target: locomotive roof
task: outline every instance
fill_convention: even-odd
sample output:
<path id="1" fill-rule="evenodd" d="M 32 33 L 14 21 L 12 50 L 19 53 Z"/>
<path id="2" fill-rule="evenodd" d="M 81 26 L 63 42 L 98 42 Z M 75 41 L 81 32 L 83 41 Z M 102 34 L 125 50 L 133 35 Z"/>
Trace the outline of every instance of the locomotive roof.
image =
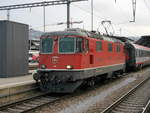
<path id="1" fill-rule="evenodd" d="M 113 36 L 101 35 L 100 33 L 92 32 L 80 29 L 68 29 L 64 31 L 47 32 L 42 35 L 42 37 L 45 36 L 72 36 L 70 35 L 76 36 L 80 36 L 93 38 L 103 40 L 115 42 L 123 42 L 123 41 L 115 36 Z"/>
<path id="2" fill-rule="evenodd" d="M 71 37 L 71 35 L 78 36 L 87 36 L 85 37 L 89 36 L 87 34 L 83 32 L 69 31 L 57 31 L 55 32 L 48 32 L 43 34 L 42 36 L 66 36 L 70 35 Z"/>

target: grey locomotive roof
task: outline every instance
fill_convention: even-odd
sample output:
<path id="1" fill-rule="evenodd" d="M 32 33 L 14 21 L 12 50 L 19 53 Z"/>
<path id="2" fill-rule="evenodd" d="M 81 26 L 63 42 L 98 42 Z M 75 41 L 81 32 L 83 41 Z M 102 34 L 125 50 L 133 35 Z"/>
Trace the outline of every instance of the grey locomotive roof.
<path id="1" fill-rule="evenodd" d="M 57 31 L 55 32 L 48 32 L 43 34 L 42 36 L 66 36 L 70 35 L 79 36 L 87 36 L 85 37 L 89 36 L 87 34 L 83 32 L 73 31 Z"/>
<path id="2" fill-rule="evenodd" d="M 68 29 L 64 31 L 49 32 L 43 34 L 42 36 L 70 36 L 68 35 L 72 36 L 70 35 L 79 36 L 94 38 L 102 40 L 105 40 L 115 42 L 121 42 L 123 41 L 119 39 L 114 36 L 101 35 L 100 33 L 85 31 L 87 30 L 77 29 L 79 28 L 75 29 Z"/>

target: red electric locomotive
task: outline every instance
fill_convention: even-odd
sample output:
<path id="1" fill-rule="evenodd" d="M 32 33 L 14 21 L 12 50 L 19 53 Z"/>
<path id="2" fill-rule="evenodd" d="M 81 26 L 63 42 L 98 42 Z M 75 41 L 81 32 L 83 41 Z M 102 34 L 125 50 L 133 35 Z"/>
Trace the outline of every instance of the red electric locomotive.
<path id="1" fill-rule="evenodd" d="M 125 71 L 126 65 L 126 56 L 124 48 L 124 43 L 118 39 L 112 38 L 107 36 L 103 36 L 98 33 L 90 32 L 80 29 L 68 29 L 64 31 L 46 33 L 41 37 L 40 46 L 39 67 L 36 74 L 34 74 L 34 80 L 39 81 L 41 89 L 44 90 L 52 92 L 72 92 L 77 88 L 83 83 L 87 82 L 92 83 L 93 78 L 101 77 L 105 74 L 107 77 L 116 72 L 119 73 Z"/>

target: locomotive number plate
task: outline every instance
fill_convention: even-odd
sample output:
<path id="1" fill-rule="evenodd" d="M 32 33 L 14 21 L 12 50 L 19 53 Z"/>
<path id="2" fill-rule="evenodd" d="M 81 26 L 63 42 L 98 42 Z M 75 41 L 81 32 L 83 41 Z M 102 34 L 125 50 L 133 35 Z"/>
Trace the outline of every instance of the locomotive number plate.
<path id="1" fill-rule="evenodd" d="M 53 56 L 51 59 L 51 60 L 53 64 L 57 64 L 59 61 L 59 57 L 57 56 Z"/>

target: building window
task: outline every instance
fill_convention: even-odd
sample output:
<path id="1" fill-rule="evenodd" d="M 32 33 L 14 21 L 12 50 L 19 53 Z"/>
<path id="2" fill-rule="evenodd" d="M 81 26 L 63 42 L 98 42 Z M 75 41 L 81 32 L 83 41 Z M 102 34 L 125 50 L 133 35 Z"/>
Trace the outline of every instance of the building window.
<path id="1" fill-rule="evenodd" d="M 102 51 L 102 42 L 98 41 L 96 43 L 96 51 Z"/>
<path id="2" fill-rule="evenodd" d="M 113 48 L 112 46 L 114 46 L 110 43 L 108 43 L 108 51 L 111 52 L 112 52 Z"/>

